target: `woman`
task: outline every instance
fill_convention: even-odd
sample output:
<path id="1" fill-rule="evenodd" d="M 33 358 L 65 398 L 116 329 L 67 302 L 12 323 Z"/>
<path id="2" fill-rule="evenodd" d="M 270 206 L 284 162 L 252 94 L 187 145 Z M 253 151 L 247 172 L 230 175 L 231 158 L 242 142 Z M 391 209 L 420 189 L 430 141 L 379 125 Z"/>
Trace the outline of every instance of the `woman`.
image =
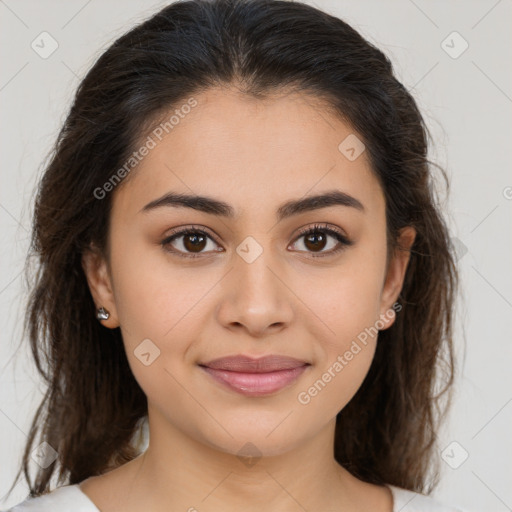
<path id="1" fill-rule="evenodd" d="M 34 420 L 21 467 L 30 486 L 30 498 L 11 510 L 90 512 L 260 510 L 414 511 L 453 510 L 426 496 L 437 484 L 435 432 L 449 401 L 442 402 L 453 383 L 452 323 L 457 274 L 447 228 L 435 202 L 427 156 L 427 130 L 413 98 L 394 76 L 390 60 L 343 21 L 302 3 L 281 1 L 192 0 L 174 3 L 122 36 L 101 56 L 80 85 L 37 194 L 32 247 L 41 261 L 26 318 L 35 361 L 49 388 Z M 136 438 L 147 419 L 150 443 L 144 448 Z M 49 493 L 52 474 L 64 485 Z M 440 394 L 434 395 L 442 371 L 447 375 Z M 29 461 L 38 461 L 38 473 L 31 479 Z"/>

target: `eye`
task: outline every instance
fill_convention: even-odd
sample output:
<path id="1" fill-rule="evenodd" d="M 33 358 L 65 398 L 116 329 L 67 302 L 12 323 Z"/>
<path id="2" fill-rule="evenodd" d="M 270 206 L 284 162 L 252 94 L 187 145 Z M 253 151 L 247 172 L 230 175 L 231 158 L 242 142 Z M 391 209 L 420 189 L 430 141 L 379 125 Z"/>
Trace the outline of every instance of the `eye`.
<path id="1" fill-rule="evenodd" d="M 304 229 L 296 240 L 304 239 L 303 244 L 306 248 L 306 252 L 313 251 L 312 257 L 324 257 L 331 256 L 338 253 L 346 247 L 353 245 L 354 242 L 350 240 L 343 234 L 337 230 L 330 228 L 325 225 L 319 225 L 317 224 L 312 227 Z M 331 250 L 323 251 L 324 248 L 329 245 L 328 238 L 333 238 L 339 243 L 331 243 Z M 319 255 L 313 254 L 319 251 Z"/>
<path id="2" fill-rule="evenodd" d="M 199 227 L 192 226 L 179 230 L 175 231 L 172 235 L 163 240 L 161 243 L 165 250 L 178 256 L 186 258 L 195 258 L 200 257 L 206 247 L 208 247 L 208 241 L 211 241 L 215 243 L 211 236 L 206 231 Z M 212 249 L 216 252 L 221 252 L 217 249 Z"/>
<path id="3" fill-rule="evenodd" d="M 186 258 L 197 258 L 206 253 L 211 252 L 222 252 L 222 249 L 216 249 L 212 246 L 208 251 L 208 242 L 212 242 L 214 246 L 217 245 L 210 234 L 200 227 L 192 226 L 177 230 L 163 240 L 161 243 L 165 251 Z M 336 254 L 342 250 L 347 246 L 353 245 L 354 242 L 350 240 L 343 234 L 335 229 L 316 224 L 312 227 L 307 228 L 301 231 L 295 243 L 300 239 L 304 238 L 303 244 L 306 249 L 298 252 L 312 252 L 312 257 L 324 257 Z M 329 238 L 334 239 L 337 243 L 328 243 Z M 325 247 L 331 245 L 331 250 L 324 251 Z M 320 254 L 313 254 L 316 252 Z"/>

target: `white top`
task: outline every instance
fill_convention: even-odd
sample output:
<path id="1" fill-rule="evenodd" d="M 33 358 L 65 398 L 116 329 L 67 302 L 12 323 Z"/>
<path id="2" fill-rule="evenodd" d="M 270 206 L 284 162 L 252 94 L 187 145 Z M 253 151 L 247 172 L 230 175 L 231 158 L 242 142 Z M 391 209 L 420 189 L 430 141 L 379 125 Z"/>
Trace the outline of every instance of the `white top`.
<path id="1" fill-rule="evenodd" d="M 44 495 L 33 498 L 29 498 L 5 512 L 100 512 L 99 510 L 86 494 L 82 492 L 78 484 L 74 484 L 60 487 Z M 445 505 L 428 496 L 393 486 L 389 485 L 394 501 L 393 512 L 465 512 L 461 509 Z"/>

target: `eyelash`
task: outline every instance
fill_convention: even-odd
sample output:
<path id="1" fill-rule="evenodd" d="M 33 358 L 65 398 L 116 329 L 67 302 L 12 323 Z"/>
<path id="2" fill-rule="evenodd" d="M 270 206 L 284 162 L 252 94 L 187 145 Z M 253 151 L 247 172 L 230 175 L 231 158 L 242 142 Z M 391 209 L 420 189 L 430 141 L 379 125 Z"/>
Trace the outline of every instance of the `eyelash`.
<path id="1" fill-rule="evenodd" d="M 334 255 L 345 249 L 345 247 L 353 245 L 354 242 L 350 240 L 344 235 L 336 230 L 335 230 L 324 225 L 315 224 L 313 227 L 305 228 L 301 230 L 294 243 L 302 237 L 312 234 L 321 233 L 329 235 L 336 239 L 339 243 L 338 247 L 324 253 L 315 254 L 311 252 L 311 257 L 318 258 Z M 192 254 L 173 249 L 168 248 L 173 241 L 181 236 L 192 234 L 199 234 L 211 239 L 216 243 L 210 235 L 200 227 L 192 226 L 176 231 L 162 241 L 161 244 L 165 251 L 183 258 L 195 258 L 202 257 L 203 253 Z"/>

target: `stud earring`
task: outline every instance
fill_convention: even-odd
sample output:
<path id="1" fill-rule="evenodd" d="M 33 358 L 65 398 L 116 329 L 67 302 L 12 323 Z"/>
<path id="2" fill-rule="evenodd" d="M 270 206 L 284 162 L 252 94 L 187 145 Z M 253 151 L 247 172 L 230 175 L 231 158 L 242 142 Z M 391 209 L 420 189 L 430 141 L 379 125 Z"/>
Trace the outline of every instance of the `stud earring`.
<path id="1" fill-rule="evenodd" d="M 103 307 L 99 307 L 101 308 L 97 309 L 97 314 L 96 316 L 98 320 L 106 320 L 108 319 L 110 315 L 108 311 Z"/>

